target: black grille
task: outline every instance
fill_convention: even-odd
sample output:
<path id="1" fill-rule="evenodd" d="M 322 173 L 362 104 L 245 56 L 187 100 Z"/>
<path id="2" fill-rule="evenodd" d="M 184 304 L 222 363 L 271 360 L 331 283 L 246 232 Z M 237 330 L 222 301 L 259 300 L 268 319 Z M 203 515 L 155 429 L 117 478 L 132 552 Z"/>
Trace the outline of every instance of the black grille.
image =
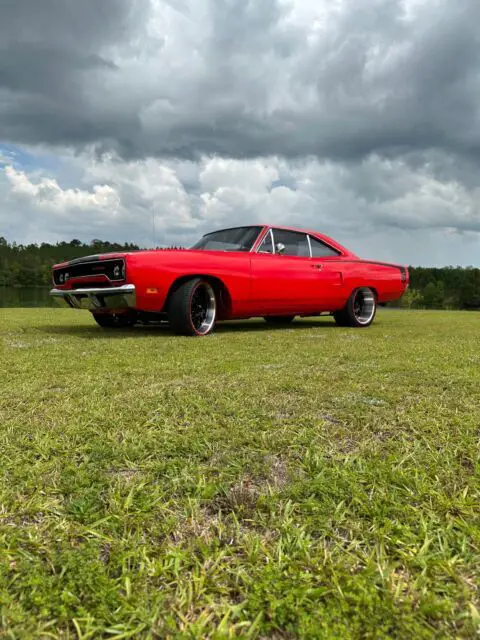
<path id="1" fill-rule="evenodd" d="M 107 281 L 102 281 L 98 282 L 96 281 L 93 283 L 86 281 L 78 281 L 74 283 L 73 283 L 71 288 L 74 290 L 77 289 L 82 289 L 89 286 L 91 284 L 93 284 L 97 289 L 104 288 L 109 289 L 112 285 L 111 281 L 105 282 Z"/>
<path id="2" fill-rule="evenodd" d="M 104 275 L 111 281 L 116 282 L 125 280 L 125 263 L 123 259 L 113 259 L 111 260 L 99 260 L 90 262 L 78 263 L 71 263 L 64 267 L 54 270 L 53 277 L 55 284 L 60 285 L 64 284 L 73 278 Z"/>

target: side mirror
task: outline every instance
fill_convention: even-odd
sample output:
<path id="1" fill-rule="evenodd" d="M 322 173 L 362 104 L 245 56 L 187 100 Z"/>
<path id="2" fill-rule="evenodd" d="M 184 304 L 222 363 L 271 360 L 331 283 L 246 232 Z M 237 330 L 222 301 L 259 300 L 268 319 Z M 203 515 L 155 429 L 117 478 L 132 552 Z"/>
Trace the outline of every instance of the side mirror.
<path id="1" fill-rule="evenodd" d="M 275 246 L 275 251 L 276 253 L 281 255 L 284 253 L 285 249 L 285 245 L 282 243 L 277 243 Z"/>

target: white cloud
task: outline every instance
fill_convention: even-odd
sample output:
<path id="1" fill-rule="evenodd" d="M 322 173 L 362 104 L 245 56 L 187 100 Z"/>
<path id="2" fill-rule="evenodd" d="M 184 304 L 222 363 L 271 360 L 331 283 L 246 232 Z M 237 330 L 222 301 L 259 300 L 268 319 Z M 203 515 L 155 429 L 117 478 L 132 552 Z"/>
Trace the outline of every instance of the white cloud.
<path id="1" fill-rule="evenodd" d="M 229 160 L 217 157 L 205 158 L 198 162 L 148 160 L 124 162 L 108 154 L 101 158 L 86 154 L 79 156 L 65 156 L 57 175 L 37 170 L 30 172 L 9 166 L 0 175 L 0 234 L 19 241 L 41 241 L 79 237 L 87 241 L 97 237 L 113 240 L 132 241 L 144 246 L 152 246 L 152 224 L 154 216 L 157 243 L 190 245 L 202 234 L 215 228 L 259 222 L 285 224 L 319 230 L 332 236 L 360 255 L 401 262 L 446 264 L 475 262 L 480 238 L 480 190 L 455 180 L 443 180 L 435 176 L 433 164 L 425 163 L 417 170 L 401 159 L 387 160 L 374 155 L 360 163 L 338 163 L 313 159 L 292 163 L 276 158 L 257 160 Z"/>
<path id="2" fill-rule="evenodd" d="M 36 207 L 43 210 L 65 214 L 77 209 L 82 210 L 94 210 L 115 214 L 119 207 L 120 201 L 116 190 L 107 185 L 95 185 L 91 192 L 78 189 L 62 189 L 55 179 L 45 177 L 35 183 L 31 181 L 25 172 L 14 168 L 8 164 L 5 169 L 6 176 L 11 186 L 12 195 L 27 199 Z"/>

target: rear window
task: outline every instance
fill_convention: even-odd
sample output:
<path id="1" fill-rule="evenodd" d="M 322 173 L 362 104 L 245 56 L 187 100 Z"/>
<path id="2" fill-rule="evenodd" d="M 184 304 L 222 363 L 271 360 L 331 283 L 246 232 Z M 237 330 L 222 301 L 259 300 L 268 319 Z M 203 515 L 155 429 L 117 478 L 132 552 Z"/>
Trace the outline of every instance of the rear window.
<path id="1" fill-rule="evenodd" d="M 340 255 L 340 253 L 317 239 L 311 236 L 309 236 L 312 254 L 312 257 L 325 257 L 336 256 Z"/>

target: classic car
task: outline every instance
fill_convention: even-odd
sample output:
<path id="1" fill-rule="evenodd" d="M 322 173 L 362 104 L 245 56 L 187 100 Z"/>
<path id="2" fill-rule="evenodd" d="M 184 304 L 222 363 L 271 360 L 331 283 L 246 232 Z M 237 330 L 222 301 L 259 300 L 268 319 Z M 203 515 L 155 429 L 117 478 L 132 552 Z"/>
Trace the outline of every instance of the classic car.
<path id="1" fill-rule="evenodd" d="M 400 298 L 409 286 L 409 275 L 407 266 L 361 259 L 332 239 L 314 231 L 267 225 L 255 225 L 230 228 L 208 233 L 189 249 L 156 249 L 94 255 L 58 264 L 53 267 L 53 288 L 50 293 L 61 304 L 74 308 L 87 308 L 102 328 L 118 328 L 154 321 L 167 320 L 175 334 L 205 336 L 211 332 L 217 321 L 262 317 L 271 324 L 284 324 L 292 322 L 296 316 L 306 317 L 331 314 L 339 326 L 364 328 L 370 325 L 375 317 L 377 306 Z"/>

